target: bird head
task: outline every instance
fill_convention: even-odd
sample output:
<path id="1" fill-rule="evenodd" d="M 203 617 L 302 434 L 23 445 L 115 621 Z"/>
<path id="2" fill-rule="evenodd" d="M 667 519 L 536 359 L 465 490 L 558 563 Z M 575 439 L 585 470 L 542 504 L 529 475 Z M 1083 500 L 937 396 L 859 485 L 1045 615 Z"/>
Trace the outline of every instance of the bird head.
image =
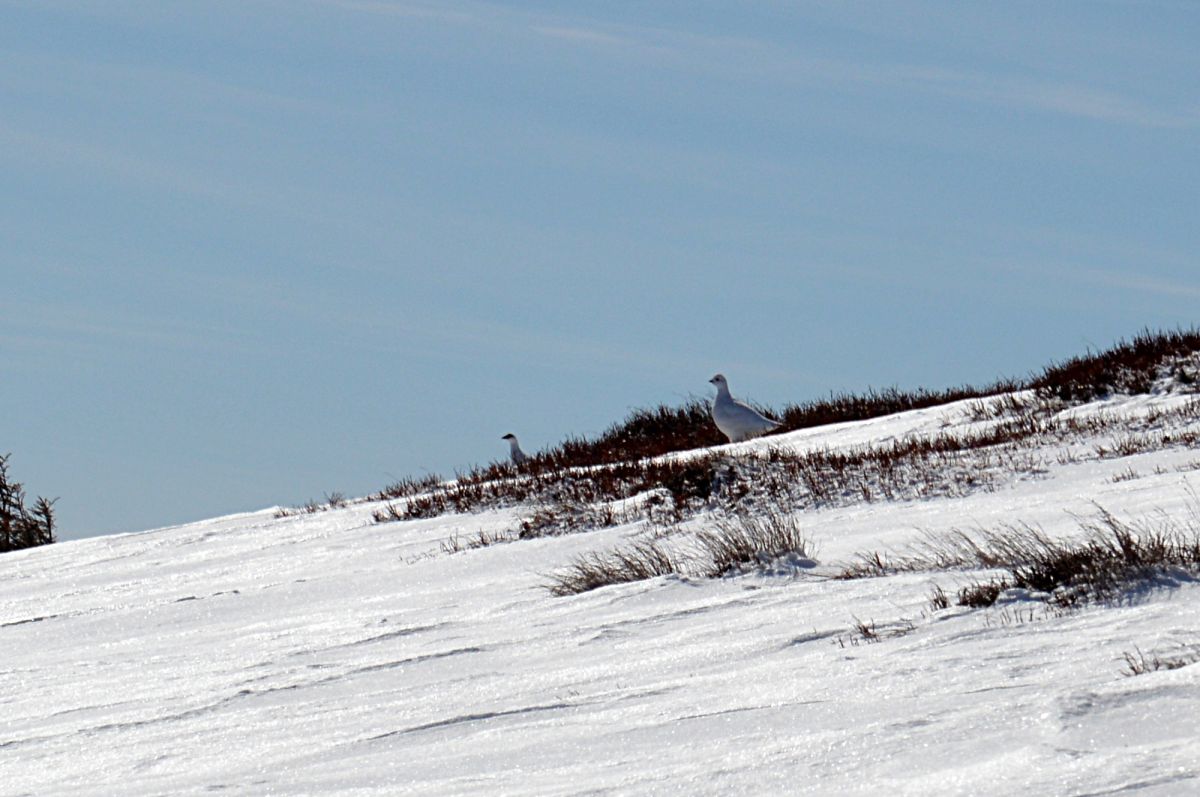
<path id="1" fill-rule="evenodd" d="M 513 441 L 511 440 L 516 440 L 516 436 L 511 433 L 509 433 L 505 435 L 500 439 L 506 440 Z"/>
<path id="2" fill-rule="evenodd" d="M 727 387 L 727 382 L 725 376 L 719 373 L 710 378 L 709 382 L 719 387 Z"/>

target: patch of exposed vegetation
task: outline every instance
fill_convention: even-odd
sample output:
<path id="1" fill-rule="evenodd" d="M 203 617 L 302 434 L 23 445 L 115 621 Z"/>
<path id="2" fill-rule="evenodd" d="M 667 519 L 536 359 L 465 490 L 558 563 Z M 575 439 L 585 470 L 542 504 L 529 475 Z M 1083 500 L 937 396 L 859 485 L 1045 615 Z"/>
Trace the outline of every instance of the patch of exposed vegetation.
<path id="1" fill-rule="evenodd" d="M 440 548 L 443 553 L 452 554 L 486 547 L 512 541 L 514 537 L 504 531 L 495 531 L 489 532 L 481 529 L 474 534 L 465 536 L 456 533 L 442 542 Z"/>
<path id="2" fill-rule="evenodd" d="M 0 553 L 49 544 L 55 542 L 55 519 L 53 507 L 56 499 L 38 498 L 28 507 L 23 485 L 11 479 L 8 468 L 9 454 L 0 455 Z"/>
<path id="3" fill-rule="evenodd" d="M 754 570 L 767 571 L 780 560 L 787 559 L 793 564 L 811 564 L 814 548 L 793 517 L 769 511 L 761 515 L 741 514 L 717 520 L 712 527 L 696 534 L 697 550 L 689 556 L 672 553 L 658 541 L 641 542 L 605 553 L 594 553 L 578 558 L 566 568 L 551 576 L 547 588 L 554 595 L 572 595 L 613 584 L 643 580 L 670 573 L 712 578 L 742 574 Z"/>
<path id="4" fill-rule="evenodd" d="M 461 474 L 446 483 L 432 476 L 398 481 L 374 497 L 390 501 L 375 513 L 376 522 L 416 519 L 509 506 L 531 506 L 512 536 L 527 538 L 586 530 L 639 520 L 674 524 L 705 510 L 740 511 L 767 502 L 788 511 L 875 501 L 965 495 L 978 490 L 991 490 L 1014 477 L 1040 477 L 1050 464 L 1131 456 L 1140 452 L 1200 444 L 1200 401 L 1134 418 L 1064 412 L 1073 405 L 1112 392 L 1158 389 L 1167 381 L 1183 390 L 1193 390 L 1200 332 L 1142 334 L 1107 351 L 1062 362 L 1027 380 L 1002 382 L 984 389 L 966 387 L 942 392 L 871 391 L 862 396 L 840 396 L 784 409 L 785 430 L 881 415 L 975 397 L 965 418 L 975 426 L 835 451 L 795 451 L 781 446 L 740 454 L 708 452 L 684 459 L 666 453 L 722 443 L 702 402 L 638 411 L 592 440 L 574 439 L 532 457 L 521 469 L 499 462 Z M 1089 451 L 1070 443 L 1098 439 Z M 1030 389 L 997 397 L 996 391 Z"/>
<path id="5" fill-rule="evenodd" d="M 1122 670 L 1122 674 L 1128 676 L 1141 675 L 1161 670 L 1174 670 L 1200 662 L 1200 644 L 1193 643 L 1178 646 L 1175 650 L 1170 651 L 1145 653 L 1136 647 L 1132 652 L 1126 652 L 1122 655 L 1125 666 Z"/>
<path id="6" fill-rule="evenodd" d="M 916 626 L 912 621 L 904 618 L 887 624 L 878 624 L 874 620 L 864 621 L 855 617 L 849 633 L 835 636 L 834 641 L 840 648 L 855 647 L 865 644 L 873 644 L 881 642 L 887 639 L 904 636 L 915 630 Z"/>
<path id="7" fill-rule="evenodd" d="M 714 528 L 699 532 L 696 537 L 701 549 L 705 565 L 702 572 L 709 577 L 719 577 L 767 567 L 783 557 L 795 557 L 802 561 L 811 560 L 815 552 L 813 544 L 802 531 L 795 517 L 768 509 L 758 514 L 740 514 L 734 517 L 716 520 Z"/>
<path id="8" fill-rule="evenodd" d="M 326 493 L 324 502 L 311 499 L 298 508 L 280 507 L 273 513 L 276 519 L 291 517 L 303 514 L 316 514 L 327 511 L 343 508 L 349 503 L 344 494 L 337 491 Z"/>
<path id="9" fill-rule="evenodd" d="M 1200 349 L 1200 330 L 1191 329 L 1166 332 L 1144 330 L 1129 341 L 1122 340 L 1106 351 L 1077 356 L 1047 367 L 1041 375 L 1030 380 L 1028 386 L 1044 396 L 1052 396 L 1069 403 L 1080 403 L 1115 394 L 1141 394 L 1150 392 L 1158 381 L 1167 378 L 1182 386 L 1193 388 L 1200 382 L 1200 364 L 1194 356 Z"/>
<path id="10" fill-rule="evenodd" d="M 551 576 L 546 588 L 552 594 L 558 596 L 574 595 L 609 585 L 639 581 L 681 572 L 681 566 L 677 558 L 660 544 L 653 541 L 643 541 L 605 553 L 594 552 L 577 557 L 569 566 Z"/>
<path id="11" fill-rule="evenodd" d="M 957 604 L 975 608 L 993 606 L 1007 590 L 1018 589 L 1058 607 L 1071 608 L 1083 603 L 1114 599 L 1134 589 L 1180 577 L 1194 578 L 1200 574 L 1200 523 L 1195 512 L 1186 525 L 1164 515 L 1135 522 L 1124 521 L 1100 507 L 1095 518 L 1081 521 L 1083 535 L 1078 539 L 1055 540 L 1038 528 L 1025 524 L 1004 526 L 999 529 L 928 536 L 903 555 L 889 558 L 878 552 L 860 554 L 858 561 L 844 569 L 841 578 L 873 577 L 897 572 L 938 571 L 961 569 L 1001 571 L 999 575 L 961 588 L 957 596 Z"/>

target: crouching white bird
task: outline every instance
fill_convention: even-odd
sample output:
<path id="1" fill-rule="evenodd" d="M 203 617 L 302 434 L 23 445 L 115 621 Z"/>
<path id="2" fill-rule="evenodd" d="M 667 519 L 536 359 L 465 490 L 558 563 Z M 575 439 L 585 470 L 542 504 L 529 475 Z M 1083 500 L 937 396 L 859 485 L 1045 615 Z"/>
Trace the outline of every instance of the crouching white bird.
<path id="1" fill-rule="evenodd" d="M 711 415 L 716 426 L 732 442 L 740 442 L 766 433 L 779 427 L 781 423 L 766 417 L 750 406 L 733 398 L 724 375 L 717 374 L 708 381 L 717 387 L 717 394 L 711 406 Z"/>
<path id="2" fill-rule="evenodd" d="M 515 435 L 509 433 L 500 438 L 508 441 L 510 445 L 510 454 L 513 464 L 520 466 L 528 462 L 529 458 L 521 449 L 518 440 Z"/>

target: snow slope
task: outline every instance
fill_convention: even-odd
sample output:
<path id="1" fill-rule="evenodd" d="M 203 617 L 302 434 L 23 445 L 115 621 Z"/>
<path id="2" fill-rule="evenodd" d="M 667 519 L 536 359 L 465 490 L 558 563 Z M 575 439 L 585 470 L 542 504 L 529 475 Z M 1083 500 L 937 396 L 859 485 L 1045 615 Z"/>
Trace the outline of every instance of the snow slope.
<path id="1" fill-rule="evenodd" d="M 512 528 L 521 508 L 400 523 L 373 524 L 371 503 L 278 519 L 272 510 L 149 532 L 63 543 L 0 557 L 0 793 L 7 795 L 265 793 L 424 794 L 673 793 L 1174 795 L 1200 793 L 1200 665 L 1125 678 L 1123 653 L 1167 651 L 1199 640 L 1200 585 L 1186 580 L 1066 614 L 1047 612 L 1040 601 L 1014 600 L 988 610 L 930 608 L 931 584 L 953 591 L 979 573 L 922 573 L 849 581 L 823 578 L 860 552 L 901 548 L 924 533 L 1028 521 L 1056 536 L 1074 535 L 1097 503 L 1121 517 L 1186 516 L 1200 487 L 1197 451 L 1176 448 L 1122 458 L 1051 458 L 1047 471 L 964 497 L 862 504 L 801 514 L 822 567 L 788 576 L 750 575 L 706 581 L 669 577 L 555 599 L 545 591 L 546 576 L 582 551 L 608 549 L 645 531 L 635 525 L 446 554 L 439 545 L 451 535 Z M 834 448 L 967 424 L 964 406 L 950 406 L 739 444 Z M 1081 410 L 1135 415 L 1182 399 L 1167 395 L 1110 401 Z M 870 644 L 854 631 L 859 621 L 874 625 L 882 639 Z"/>

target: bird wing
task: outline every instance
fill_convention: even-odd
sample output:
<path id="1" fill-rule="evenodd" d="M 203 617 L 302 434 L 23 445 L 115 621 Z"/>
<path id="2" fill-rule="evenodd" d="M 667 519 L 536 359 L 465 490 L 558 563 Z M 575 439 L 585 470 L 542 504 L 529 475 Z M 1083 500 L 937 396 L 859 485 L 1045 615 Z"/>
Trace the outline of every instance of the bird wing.
<path id="1" fill-rule="evenodd" d="M 735 400 L 731 403 L 737 408 L 739 416 L 746 418 L 748 420 L 752 419 L 768 425 L 777 426 L 781 425 L 779 422 L 765 416 L 752 407 L 740 401 Z"/>
<path id="2" fill-rule="evenodd" d="M 722 398 L 714 403 L 712 411 L 714 421 L 721 431 L 734 440 L 757 435 L 778 427 L 780 423 L 766 417 L 750 406 L 732 399 Z"/>

